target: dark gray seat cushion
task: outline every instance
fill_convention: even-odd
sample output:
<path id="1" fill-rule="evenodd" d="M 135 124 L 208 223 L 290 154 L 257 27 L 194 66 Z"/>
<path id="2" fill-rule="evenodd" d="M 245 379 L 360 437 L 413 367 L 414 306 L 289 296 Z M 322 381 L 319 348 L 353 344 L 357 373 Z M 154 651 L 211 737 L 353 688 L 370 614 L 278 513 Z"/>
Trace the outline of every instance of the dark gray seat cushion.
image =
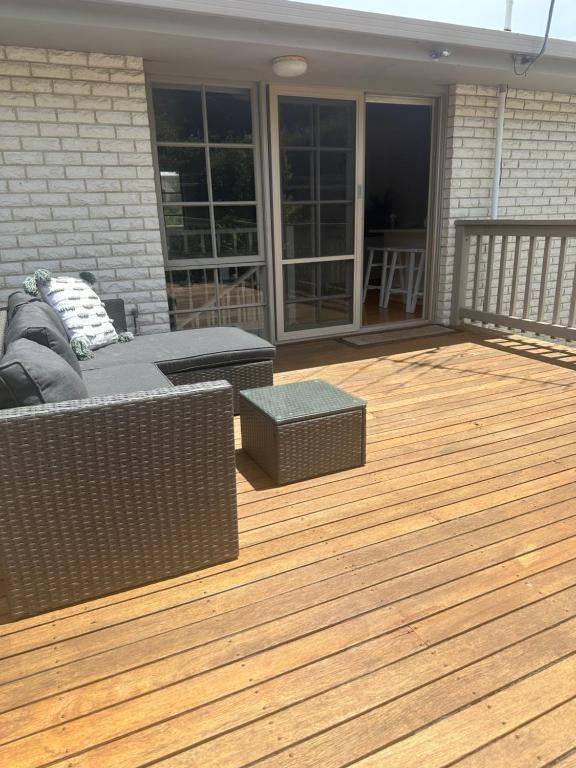
<path id="1" fill-rule="evenodd" d="M 75 370 L 78 375 L 82 376 L 79 362 L 70 346 L 67 334 L 63 324 L 57 313 L 44 301 L 22 302 L 13 309 L 13 313 L 7 327 L 5 337 L 5 348 L 8 349 L 10 345 L 18 339 L 25 338 L 49 348 L 65 360 Z"/>
<path id="2" fill-rule="evenodd" d="M 26 339 L 20 339 L 13 342 L 0 362 L 0 409 L 36 405 L 88 398 L 88 392 L 82 379 L 67 362 L 49 348 Z"/>
<path id="3" fill-rule="evenodd" d="M 105 367 L 139 363 L 155 363 L 164 373 L 169 374 L 193 369 L 206 368 L 268 360 L 272 360 L 275 353 L 275 347 L 268 342 L 239 328 L 229 327 L 219 327 L 197 330 L 189 330 L 136 337 L 132 342 L 125 344 L 114 344 L 95 351 L 95 358 L 80 363 L 83 371 Z"/>
<path id="4" fill-rule="evenodd" d="M 12 293 L 8 298 L 7 310 L 8 312 L 8 319 L 11 320 L 17 309 L 23 305 L 34 302 L 41 302 L 42 300 L 37 297 L 33 297 L 21 290 L 19 290 Z"/>
<path id="5" fill-rule="evenodd" d="M 107 367 L 89 370 L 84 372 L 84 382 L 91 397 L 107 396 L 111 395 L 154 390 L 173 386 L 155 364 L 149 363 L 123 365 L 119 367 Z"/>

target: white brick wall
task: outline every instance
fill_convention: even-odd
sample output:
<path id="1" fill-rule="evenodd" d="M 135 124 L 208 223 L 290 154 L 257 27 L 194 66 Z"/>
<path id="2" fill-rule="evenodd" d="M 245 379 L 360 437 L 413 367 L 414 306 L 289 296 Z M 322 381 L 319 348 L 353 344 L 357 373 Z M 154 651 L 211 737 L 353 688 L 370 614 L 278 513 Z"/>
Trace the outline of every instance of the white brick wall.
<path id="1" fill-rule="evenodd" d="M 576 95 L 516 89 L 510 89 L 507 96 L 505 116 L 499 218 L 576 218 Z M 497 100 L 496 88 L 471 85 L 452 86 L 449 94 L 442 233 L 440 246 L 439 287 L 437 302 L 437 320 L 449 320 L 455 241 L 454 219 L 462 218 L 483 218 L 489 215 L 493 167 Z"/>
<path id="2" fill-rule="evenodd" d="M 138 304 L 142 332 L 168 331 L 167 302 L 142 60 L 134 57 L 0 46 L 0 305 L 38 266 L 70 275 L 85 269 L 94 272 L 98 280 L 96 288 L 104 298 L 123 297 L 129 310 Z"/>

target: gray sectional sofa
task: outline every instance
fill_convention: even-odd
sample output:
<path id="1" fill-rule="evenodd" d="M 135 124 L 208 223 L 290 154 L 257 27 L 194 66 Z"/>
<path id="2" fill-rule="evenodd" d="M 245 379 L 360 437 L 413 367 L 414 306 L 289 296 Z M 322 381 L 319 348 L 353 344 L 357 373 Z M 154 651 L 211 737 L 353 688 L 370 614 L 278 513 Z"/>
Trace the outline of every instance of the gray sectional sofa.
<path id="1" fill-rule="evenodd" d="M 94 358 L 81 363 L 82 374 L 89 391 L 96 395 L 107 394 L 117 386 L 127 392 L 134 391 L 141 381 L 146 381 L 149 388 L 167 386 L 167 380 L 178 385 L 225 379 L 233 386 L 235 412 L 238 413 L 238 394 L 239 390 L 272 385 L 274 347 L 270 343 L 241 329 L 232 327 L 211 328 L 136 337 L 133 342 L 126 344 L 115 344 L 96 350 Z M 123 376 L 117 376 L 120 369 Z"/>
<path id="2" fill-rule="evenodd" d="M 237 328 L 220 328 L 138 337 L 128 344 L 115 344 L 96 351 L 94 358 L 77 366 L 63 359 L 57 314 L 52 328 L 39 317 L 43 308 L 26 309 L 31 300 L 16 293 L 0 318 L 0 444 L 0 564 L 10 611 L 15 618 L 28 616 L 112 592 L 179 575 L 235 558 L 238 553 L 233 416 L 240 389 L 271 384 L 274 346 Z M 23 319 L 28 312 L 36 324 L 27 327 Z"/>

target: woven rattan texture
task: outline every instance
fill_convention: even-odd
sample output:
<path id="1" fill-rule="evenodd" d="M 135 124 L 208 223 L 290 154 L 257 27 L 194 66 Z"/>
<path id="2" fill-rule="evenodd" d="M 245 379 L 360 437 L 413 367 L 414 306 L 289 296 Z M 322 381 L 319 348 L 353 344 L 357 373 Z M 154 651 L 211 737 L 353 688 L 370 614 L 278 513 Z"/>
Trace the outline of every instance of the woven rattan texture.
<path id="1" fill-rule="evenodd" d="M 0 412 L 0 555 L 11 613 L 16 617 L 27 616 L 130 587 L 188 572 L 236 557 L 238 552 L 232 394 L 229 384 L 221 382 Z"/>
<path id="2" fill-rule="evenodd" d="M 241 423 L 243 448 L 253 459 L 278 484 L 290 483 L 363 465 L 366 459 L 365 420 L 365 408 L 361 406 L 355 410 L 342 413 L 326 415 L 287 424 L 278 424 L 242 396 L 241 401 Z"/>
<path id="3" fill-rule="evenodd" d="M 268 387 L 244 392 L 243 397 L 250 401 L 277 423 L 286 423 L 332 413 L 337 413 L 365 406 L 365 401 L 353 396 L 342 390 L 322 380 L 311 380 L 272 387 Z"/>
<path id="4" fill-rule="evenodd" d="M 190 370 L 167 375 L 173 384 L 178 385 L 217 380 L 226 380 L 232 385 L 234 394 L 234 414 L 240 413 L 239 399 L 240 390 L 262 387 L 271 386 L 273 381 L 273 361 L 259 361 L 261 362 L 250 363 L 234 366 L 225 366 L 214 368 Z"/>

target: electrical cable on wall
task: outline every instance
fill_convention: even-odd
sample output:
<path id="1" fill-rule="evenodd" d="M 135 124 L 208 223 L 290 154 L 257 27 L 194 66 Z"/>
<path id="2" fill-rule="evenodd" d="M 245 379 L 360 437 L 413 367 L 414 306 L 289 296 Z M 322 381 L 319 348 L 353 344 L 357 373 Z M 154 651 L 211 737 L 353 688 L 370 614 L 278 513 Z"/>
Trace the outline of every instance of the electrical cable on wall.
<path id="1" fill-rule="evenodd" d="M 541 58 L 545 51 L 547 46 L 555 4 L 555 0 L 551 0 L 549 8 L 547 23 L 544 38 L 539 52 L 535 55 L 526 54 L 513 56 L 514 69 L 514 73 L 519 76 L 526 76 L 531 67 Z M 522 71 L 517 68 L 519 64 L 525 67 Z"/>

